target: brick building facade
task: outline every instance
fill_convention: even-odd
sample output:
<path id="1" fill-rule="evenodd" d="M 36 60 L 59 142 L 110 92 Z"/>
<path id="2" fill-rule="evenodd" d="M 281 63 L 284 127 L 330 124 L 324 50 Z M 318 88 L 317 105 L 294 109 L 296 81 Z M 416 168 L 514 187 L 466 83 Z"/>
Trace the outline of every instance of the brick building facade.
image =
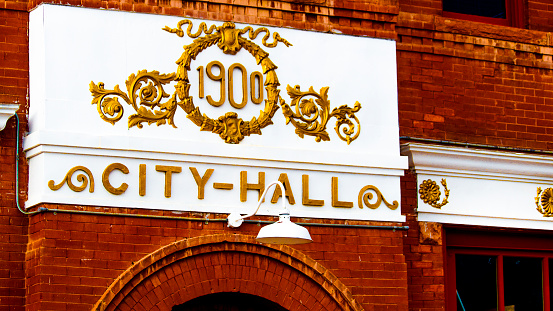
<path id="1" fill-rule="evenodd" d="M 263 297 L 260 307 L 268 310 L 269 301 L 289 310 L 463 310 L 471 299 L 463 297 L 461 260 L 492 259 L 498 280 L 492 309 L 502 311 L 521 304 L 509 284 L 521 279 L 512 275 L 509 264 L 512 257 L 537 259 L 542 293 L 532 299 L 541 301 L 541 309 L 550 311 L 553 259 L 551 209 L 546 191 L 553 183 L 553 173 L 549 168 L 553 160 L 553 65 L 553 5 L 546 0 L 525 0 L 517 13 L 523 24 L 518 27 L 483 23 L 464 15 L 452 17 L 444 12 L 441 0 L 316 1 L 91 1 L 47 2 L 57 5 L 223 21 L 391 40 L 396 43 L 399 138 L 396 143 L 410 162 L 401 179 L 401 212 L 406 222 L 362 220 L 295 218 L 309 229 L 314 243 L 302 245 L 274 246 L 257 243 L 254 238 L 260 227 L 258 221 L 271 221 L 275 217 L 257 216 L 238 231 L 227 227 L 226 214 L 57 203 L 41 203 L 24 210 L 29 194 L 29 165 L 21 143 L 29 129 L 28 115 L 34 99 L 29 97 L 29 13 L 46 2 L 0 1 L 0 104 L 18 105 L 17 116 L 9 118 L 0 134 L 0 246 L 0 310 L 181 310 L 176 307 L 206 296 L 220 302 L 221 292 Z M 449 180 L 449 202 L 443 201 L 444 184 L 434 183 L 441 190 L 432 207 L 420 197 L 424 179 Z M 529 201 L 528 211 L 512 211 L 520 197 Z M 497 208 L 486 212 L 463 210 L 463 206 L 478 205 L 482 211 L 497 202 Z M 429 154 L 434 156 L 427 162 L 418 160 Z M 482 193 L 470 192 L 474 184 Z M 541 310 L 535 304 L 527 310 Z"/>

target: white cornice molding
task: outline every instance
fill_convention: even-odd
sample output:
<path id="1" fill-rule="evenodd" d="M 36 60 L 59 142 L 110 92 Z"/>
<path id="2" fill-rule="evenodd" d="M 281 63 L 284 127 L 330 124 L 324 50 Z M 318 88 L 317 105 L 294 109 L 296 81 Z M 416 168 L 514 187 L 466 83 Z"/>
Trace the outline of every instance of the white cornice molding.
<path id="1" fill-rule="evenodd" d="M 269 150 L 255 146 L 243 146 L 205 142 L 184 142 L 188 145 L 183 149 L 183 142 L 170 137 L 165 139 L 150 140 L 145 144 L 146 139 L 138 137 L 128 137 L 117 135 L 113 135 L 108 138 L 92 133 L 76 133 L 42 130 L 25 136 L 23 148 L 28 159 L 38 155 L 43 152 L 50 153 L 135 158 L 157 159 L 167 161 L 188 161 L 208 163 L 212 163 L 281 168 L 330 171 L 389 176 L 403 176 L 404 170 L 408 168 L 407 158 L 398 155 L 380 154 L 347 153 L 339 150 L 335 152 L 318 152 L 315 158 L 313 150 L 306 150 L 275 148 Z"/>
<path id="2" fill-rule="evenodd" d="M 14 115 L 19 108 L 19 104 L 12 104 L 0 103 L 0 131 L 2 131 L 5 127 L 9 118 Z"/>
<path id="3" fill-rule="evenodd" d="M 521 181 L 532 181 L 553 182 L 553 156 L 531 154 L 460 147 L 435 145 L 416 143 L 408 143 L 401 146 L 401 154 L 409 157 L 409 167 L 419 174 L 456 176 L 463 177 Z"/>
<path id="4" fill-rule="evenodd" d="M 401 145 L 401 154 L 409 156 L 409 167 L 416 172 L 419 187 L 424 180 L 438 181 L 447 179 L 447 186 L 450 190 L 447 204 L 436 208 L 424 202 L 422 198 L 418 196 L 417 211 L 419 221 L 424 221 L 455 224 L 546 230 L 553 230 L 553 218 L 542 215 L 536 207 L 536 194 L 540 188 L 544 189 L 553 186 L 553 155 L 521 153 L 514 151 L 501 151 L 485 149 L 415 143 Z"/>

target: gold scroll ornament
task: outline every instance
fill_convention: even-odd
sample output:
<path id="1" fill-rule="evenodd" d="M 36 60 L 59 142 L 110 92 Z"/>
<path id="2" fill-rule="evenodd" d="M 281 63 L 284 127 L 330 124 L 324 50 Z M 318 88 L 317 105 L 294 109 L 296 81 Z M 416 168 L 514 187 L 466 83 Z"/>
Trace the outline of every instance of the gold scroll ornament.
<path id="1" fill-rule="evenodd" d="M 292 45 L 277 33 L 273 33 L 273 43 L 267 43 L 271 33 L 265 26 L 255 30 L 249 26 L 238 30 L 233 22 L 226 22 L 221 26 L 212 25 L 209 29 L 203 21 L 196 33 L 191 33 L 192 21 L 182 20 L 177 24 L 177 28 L 163 27 L 164 30 L 183 38 L 185 32 L 181 26 L 188 24 L 186 35 L 194 40 L 191 44 L 184 46 L 184 51 L 177 61 L 178 67 L 175 73 L 161 74 L 157 71 L 142 70 L 135 74 L 131 74 L 126 82 L 126 92 L 121 91 L 117 84 L 112 91 L 105 89 L 103 81 L 96 84 L 92 81 L 89 87 L 93 97 L 92 104 L 96 105 L 100 116 L 104 121 L 114 124 L 122 118 L 124 109 L 118 98 L 124 101 L 137 112 L 128 117 L 128 128 L 135 126 L 142 129 L 143 123 L 161 125 L 166 123 L 176 127 L 173 120 L 177 107 L 181 107 L 187 114 L 187 117 L 203 131 L 210 131 L 217 134 L 227 143 L 237 144 L 246 136 L 253 134 L 262 134 L 261 129 L 273 123 L 271 119 L 281 104 L 287 123 L 291 122 L 296 128 L 296 133 L 303 138 L 305 134 L 315 136 L 317 142 L 330 139 L 325 129 L 329 117 L 337 117 L 336 131 L 341 139 L 349 143 L 358 137 L 360 129 L 359 122 L 354 113 L 360 110 L 360 104 L 356 103 L 353 109 L 343 105 L 329 113 L 329 102 L 327 98 L 328 87 L 322 89 L 319 95 L 311 89 L 307 92 L 300 92 L 298 86 L 295 90 L 288 86 L 288 92 L 292 98 L 291 106 L 296 106 L 295 114 L 279 95 L 279 83 L 275 70 L 277 66 L 268 58 L 269 54 L 252 41 L 261 33 L 265 33 L 261 43 L 266 47 L 273 48 L 280 42 L 288 46 Z M 245 121 L 234 112 L 228 112 L 215 119 L 201 113 L 199 108 L 195 106 L 189 93 L 190 83 L 188 75 L 191 63 L 203 50 L 215 45 L 226 54 L 234 55 L 243 48 L 253 56 L 265 75 L 265 87 L 267 94 L 264 107 L 257 118 L 253 117 L 250 121 Z M 171 82 L 176 82 L 175 91 L 172 95 L 165 92 L 163 86 Z M 317 99 L 298 101 L 307 95 L 313 96 Z M 249 32 L 249 39 L 241 36 Z"/>
<path id="2" fill-rule="evenodd" d="M 441 196 L 441 192 L 436 182 L 430 179 L 423 181 L 419 187 L 419 191 L 420 197 L 424 203 L 428 204 L 433 207 L 439 209 L 447 204 L 450 191 L 447 187 L 446 179 L 445 178 L 441 180 L 441 183 L 444 188 L 445 195 L 441 203 L 437 203 L 439 202 Z"/>
<path id="3" fill-rule="evenodd" d="M 396 210 L 399 206 L 398 200 L 394 200 L 391 205 L 383 196 L 380 190 L 376 187 L 372 185 L 367 185 L 360 190 L 358 197 L 358 204 L 359 208 L 363 208 L 364 205 L 372 209 L 376 209 L 380 206 L 382 202 L 391 210 Z M 373 193 L 368 191 L 373 191 L 376 195 L 376 203 L 369 203 L 373 198 Z"/>
<path id="4" fill-rule="evenodd" d="M 71 168 L 66 175 L 62 181 L 57 185 L 55 185 L 55 180 L 51 180 L 47 183 L 49 188 L 54 191 L 58 190 L 67 182 L 68 187 L 75 192 L 81 192 L 87 188 L 89 179 L 90 179 L 90 183 L 89 192 L 92 193 L 94 192 L 94 179 L 92 174 L 90 170 L 83 166 L 76 166 Z M 86 175 L 82 174 L 77 174 L 77 181 L 82 184 L 79 186 L 75 186 L 72 182 L 72 175 L 77 171 L 81 171 L 86 173 Z"/>
<path id="5" fill-rule="evenodd" d="M 546 188 L 546 189 L 542 191 L 542 190 L 539 186 L 537 189 L 537 196 L 535 197 L 535 201 L 537 208 L 538 211 L 545 217 L 553 217 L 553 188 Z"/>

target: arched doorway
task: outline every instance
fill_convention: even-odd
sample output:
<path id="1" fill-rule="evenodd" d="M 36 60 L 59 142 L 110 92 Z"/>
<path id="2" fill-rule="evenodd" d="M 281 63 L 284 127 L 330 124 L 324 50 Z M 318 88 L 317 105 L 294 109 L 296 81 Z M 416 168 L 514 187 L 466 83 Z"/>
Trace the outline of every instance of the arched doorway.
<path id="1" fill-rule="evenodd" d="M 221 292 L 223 293 L 210 294 L 193 299 L 180 305 L 174 306 L 170 311 L 287 311 L 285 308 L 271 301 L 254 295 L 232 292 Z"/>
<path id="2" fill-rule="evenodd" d="M 145 310 L 168 311 L 196 298 L 219 293 L 238 293 L 256 296 L 272 302 L 287 310 L 328 310 L 363 311 L 362 307 L 353 297 L 348 288 L 327 269 L 306 255 L 292 248 L 282 245 L 273 247 L 257 243 L 254 237 L 232 234 L 218 234 L 181 240 L 168 245 L 142 258 L 117 278 L 104 293 L 92 310 L 96 311 L 113 310 Z"/>

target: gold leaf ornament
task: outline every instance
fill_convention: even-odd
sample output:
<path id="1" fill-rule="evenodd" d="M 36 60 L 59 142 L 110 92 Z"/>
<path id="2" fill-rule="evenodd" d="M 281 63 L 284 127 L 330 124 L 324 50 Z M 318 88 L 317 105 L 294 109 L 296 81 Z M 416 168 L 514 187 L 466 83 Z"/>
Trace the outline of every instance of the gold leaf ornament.
<path id="1" fill-rule="evenodd" d="M 118 84 L 114 88 L 114 90 L 105 90 L 104 83 L 101 82 L 96 85 L 91 81 L 89 89 L 93 96 L 92 104 L 97 105 L 97 110 L 101 118 L 105 121 L 109 123 L 114 124 L 122 118 L 123 114 L 123 106 L 119 102 L 115 96 L 118 96 L 122 98 L 128 103 L 128 98 L 126 94 L 120 91 Z"/>
<path id="2" fill-rule="evenodd" d="M 143 104 L 150 103 L 154 101 L 157 96 L 157 91 L 152 82 L 150 81 L 147 86 L 144 87 L 140 89 L 140 99 Z"/>
<path id="3" fill-rule="evenodd" d="M 537 205 L 537 210 L 545 217 L 553 217 L 553 188 L 546 188 L 546 189 L 542 191 L 542 190 L 539 186 L 537 189 L 537 195 L 535 199 L 536 207 Z"/>
<path id="4" fill-rule="evenodd" d="M 419 187 L 419 192 L 421 200 L 425 203 L 435 208 L 439 209 L 447 204 L 450 191 L 447 187 L 446 179 L 442 179 L 441 183 L 444 188 L 445 195 L 442 202 L 438 203 L 441 196 L 441 192 L 439 187 L 436 182 L 430 179 L 428 179 L 423 181 Z"/>
<path id="5" fill-rule="evenodd" d="M 314 114 L 317 114 L 318 112 L 317 108 L 313 100 L 314 99 L 303 99 L 300 104 L 301 113 L 306 116 L 309 117 Z"/>
<path id="6" fill-rule="evenodd" d="M 118 98 L 114 97 L 115 98 L 107 98 L 103 101 L 102 105 L 103 111 L 112 117 L 121 112 L 122 112 L 122 105 L 119 103 Z"/>
<path id="7" fill-rule="evenodd" d="M 358 112 L 361 108 L 360 102 L 356 102 L 353 108 L 343 105 L 337 108 L 332 111 L 331 116 L 336 117 L 337 121 L 335 128 L 335 130 L 338 135 L 342 140 L 346 141 L 348 145 L 353 141 L 359 137 L 360 131 L 360 125 L 359 121 L 355 115 L 355 112 Z"/>
<path id="8" fill-rule="evenodd" d="M 339 137 L 349 144 L 359 136 L 360 132 L 360 124 L 358 118 L 354 115 L 362 108 L 358 101 L 353 108 L 343 105 L 330 111 L 330 102 L 328 99 L 328 93 L 329 87 L 323 87 L 318 94 L 311 85 L 308 91 L 301 91 L 300 86 L 296 85 L 293 89 L 289 84 L 286 89 L 292 101 L 289 105 L 283 102 L 281 104 L 285 118 L 287 123 L 292 123 L 296 128 L 295 133 L 303 139 L 304 135 L 314 136 L 317 142 L 331 140 L 326 130 L 326 126 L 329 118 L 335 117 L 337 120 L 335 130 Z"/>
<path id="9" fill-rule="evenodd" d="M 150 71 L 142 70 L 135 74 L 131 74 L 125 83 L 127 89 L 126 93 L 120 90 L 117 84 L 113 90 L 105 90 L 103 81 L 96 85 L 91 81 L 90 88 L 93 97 L 92 104 L 96 104 L 101 118 L 105 121 L 114 124 L 121 119 L 125 110 L 117 98 L 119 98 L 123 100 L 135 110 L 136 114 L 129 116 L 128 125 L 129 128 L 136 126 L 141 129 L 143 122 L 151 123 L 163 124 L 167 121 L 174 126 L 173 121 L 175 103 L 172 97 L 168 102 L 161 104 L 162 100 L 170 96 L 163 90 L 163 85 L 167 84 L 174 79 L 175 74 L 161 74 L 157 71 Z"/>

